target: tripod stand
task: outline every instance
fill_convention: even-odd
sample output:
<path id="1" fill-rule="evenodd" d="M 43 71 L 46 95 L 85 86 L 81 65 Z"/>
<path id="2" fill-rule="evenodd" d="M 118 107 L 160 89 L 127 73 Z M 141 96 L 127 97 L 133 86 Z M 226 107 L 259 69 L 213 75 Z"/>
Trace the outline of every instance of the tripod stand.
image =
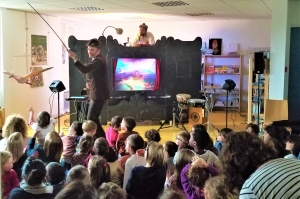
<path id="1" fill-rule="evenodd" d="M 210 132 L 211 129 L 215 129 L 219 131 L 210 121 L 210 115 L 211 115 L 214 103 L 213 102 L 213 96 L 212 96 L 214 91 L 212 90 L 214 89 L 211 89 L 209 97 L 206 95 L 206 91 L 204 89 L 204 95 L 206 103 L 205 108 L 207 113 L 207 117 L 208 119 L 206 123 L 203 124 L 207 126 L 207 132 Z M 210 101 L 209 99 L 210 97 Z"/>
<path id="2" fill-rule="evenodd" d="M 157 132 L 158 131 L 161 129 L 168 128 L 172 128 L 170 127 L 181 129 L 186 131 L 187 132 L 188 132 L 184 126 L 183 122 L 181 122 L 179 117 L 176 114 L 176 103 L 174 100 L 172 110 L 172 125 L 166 126 L 165 127 L 163 126 L 167 123 L 165 119 L 165 121 L 160 124 L 162 125 L 158 128 Z M 177 123 L 176 125 L 176 119 L 178 122 L 182 127 L 182 128 L 179 127 Z"/>

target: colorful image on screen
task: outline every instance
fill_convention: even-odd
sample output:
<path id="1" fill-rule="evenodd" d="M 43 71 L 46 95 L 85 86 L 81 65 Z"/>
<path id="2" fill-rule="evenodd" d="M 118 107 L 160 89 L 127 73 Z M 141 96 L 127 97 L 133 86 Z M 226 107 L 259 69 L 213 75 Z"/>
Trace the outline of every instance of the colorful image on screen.
<path id="1" fill-rule="evenodd" d="M 114 76 L 115 83 L 115 90 L 120 91 L 134 91 L 149 90 L 153 90 L 153 88 L 156 82 L 156 59 L 152 58 L 118 58 L 117 60 L 117 64 L 115 70 L 115 78 Z"/>

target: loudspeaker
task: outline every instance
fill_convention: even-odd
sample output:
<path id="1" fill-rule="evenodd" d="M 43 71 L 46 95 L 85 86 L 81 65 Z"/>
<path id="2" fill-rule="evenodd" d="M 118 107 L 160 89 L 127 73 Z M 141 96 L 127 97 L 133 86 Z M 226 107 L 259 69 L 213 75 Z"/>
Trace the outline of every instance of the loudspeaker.
<path id="1" fill-rule="evenodd" d="M 227 79 L 222 87 L 223 90 L 226 90 L 230 92 L 230 91 L 234 89 L 236 85 L 234 81 L 230 79 Z"/>
<path id="2" fill-rule="evenodd" d="M 255 52 L 254 57 L 254 73 L 257 74 L 263 74 L 264 72 L 265 67 L 264 58 L 264 52 Z"/>
<path id="3" fill-rule="evenodd" d="M 60 92 L 65 90 L 66 89 L 63 83 L 61 83 L 63 82 L 59 80 L 55 80 L 50 84 L 49 89 L 53 92 Z"/>

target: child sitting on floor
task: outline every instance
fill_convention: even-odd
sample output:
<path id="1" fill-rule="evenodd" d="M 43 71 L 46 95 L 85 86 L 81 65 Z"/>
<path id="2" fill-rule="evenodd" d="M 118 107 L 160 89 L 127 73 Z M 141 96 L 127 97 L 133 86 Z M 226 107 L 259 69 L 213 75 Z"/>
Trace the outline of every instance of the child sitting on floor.
<path id="1" fill-rule="evenodd" d="M 37 141 L 38 143 L 43 145 L 44 143 L 45 138 L 48 133 L 54 131 L 55 129 L 56 120 L 55 119 L 50 117 L 50 115 L 47 111 L 43 111 L 38 114 L 37 116 L 37 120 L 35 123 L 34 116 L 34 111 L 32 107 L 30 107 L 29 110 L 30 115 L 29 118 L 29 124 L 33 130 L 34 132 L 38 132 L 37 136 L 36 134 Z"/>
<path id="2" fill-rule="evenodd" d="M 138 134 L 137 132 L 133 131 L 136 125 L 136 121 L 131 117 L 124 117 L 121 123 L 121 129 L 125 131 L 125 132 L 119 134 L 116 143 L 116 148 L 121 156 L 127 155 L 125 149 L 125 142 L 128 137 L 133 134 Z"/>
<path id="3" fill-rule="evenodd" d="M 183 169 L 180 176 L 183 189 L 186 195 L 187 199 L 204 199 L 204 195 L 203 191 L 204 185 L 206 181 L 210 177 L 209 175 L 210 173 L 213 177 L 214 176 L 218 175 L 218 172 L 216 168 L 211 165 L 206 163 L 203 159 L 196 156 L 192 158 L 192 163 L 187 164 Z"/>
<path id="4" fill-rule="evenodd" d="M 89 135 L 93 137 L 96 133 L 97 129 L 97 124 L 91 120 L 89 120 L 85 121 L 82 125 L 82 127 L 84 134 L 85 135 Z"/>
<path id="5" fill-rule="evenodd" d="M 69 170 L 71 167 L 71 160 L 76 151 L 76 147 L 82 135 L 83 135 L 82 124 L 82 123 L 75 121 L 74 121 L 71 126 L 70 126 L 68 135 L 62 137 L 63 147 L 63 151 L 62 155 L 61 164 L 65 169 L 65 170 Z"/>
<path id="6" fill-rule="evenodd" d="M 13 189 L 19 187 L 19 180 L 15 171 L 12 169 L 13 165 L 13 158 L 11 153 L 7 151 L 2 151 L 0 152 L 1 162 L 1 181 L 2 191 L 1 195 L 3 199 L 7 199 Z"/>
<path id="7" fill-rule="evenodd" d="M 92 149 L 93 145 L 93 137 L 89 135 L 85 134 L 87 135 L 83 135 L 79 142 L 78 147 L 77 145 L 77 149 L 78 151 L 72 156 L 71 163 L 71 167 L 73 167 L 77 165 L 84 165 L 84 162 L 85 160 L 89 155 Z"/>
<path id="8" fill-rule="evenodd" d="M 116 145 L 117 140 L 119 133 L 120 129 L 121 131 L 121 126 L 122 118 L 119 116 L 113 116 L 111 120 L 110 127 L 107 128 L 106 133 L 106 138 L 108 142 L 109 146 L 115 147 Z"/>
<path id="9" fill-rule="evenodd" d="M 230 129 L 231 128 L 224 128 L 220 130 L 216 139 L 215 146 L 215 148 L 217 148 L 220 155 L 220 153 L 222 148 L 226 140 L 226 135 L 234 130 Z"/>
<path id="10" fill-rule="evenodd" d="M 177 151 L 178 145 L 177 147 L 176 143 L 171 141 L 167 141 L 163 146 L 164 147 L 164 151 L 167 165 L 168 173 L 169 171 L 168 175 L 171 176 L 174 174 L 175 166 L 174 162 L 173 161 L 175 154 Z"/>
<path id="11" fill-rule="evenodd" d="M 193 148 L 189 146 L 190 135 L 191 134 L 185 131 L 182 131 L 181 133 L 180 131 L 176 137 L 175 143 L 176 143 L 178 147 L 174 157 L 173 159 L 173 163 L 176 164 L 176 160 L 177 160 L 178 153 L 180 150 L 181 149 L 189 149 L 193 150 Z"/>

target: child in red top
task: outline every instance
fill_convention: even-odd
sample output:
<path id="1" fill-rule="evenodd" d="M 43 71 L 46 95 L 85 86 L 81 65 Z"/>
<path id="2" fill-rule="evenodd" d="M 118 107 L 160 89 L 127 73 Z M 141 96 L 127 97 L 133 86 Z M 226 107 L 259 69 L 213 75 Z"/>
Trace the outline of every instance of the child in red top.
<path id="1" fill-rule="evenodd" d="M 115 147 L 116 143 L 119 133 L 120 129 L 121 131 L 121 126 L 122 118 L 119 116 L 115 116 L 113 117 L 112 117 L 110 126 L 111 127 L 107 128 L 106 133 L 106 138 L 108 142 L 109 146 Z"/>
<path id="2" fill-rule="evenodd" d="M 15 171 L 12 169 L 13 165 L 13 158 L 11 153 L 7 151 L 2 151 L 0 152 L 1 162 L 1 174 L 3 190 L 2 191 L 2 197 L 3 199 L 7 199 L 13 189 L 19 187 L 19 180 Z"/>

